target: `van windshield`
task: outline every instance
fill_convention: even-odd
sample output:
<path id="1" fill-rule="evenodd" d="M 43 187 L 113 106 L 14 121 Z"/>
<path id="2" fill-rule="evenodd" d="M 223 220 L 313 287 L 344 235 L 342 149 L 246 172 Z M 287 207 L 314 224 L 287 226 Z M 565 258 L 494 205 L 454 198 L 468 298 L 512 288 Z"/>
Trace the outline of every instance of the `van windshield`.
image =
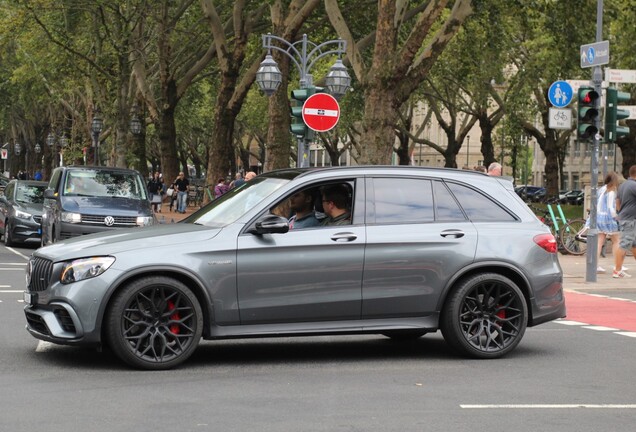
<path id="1" fill-rule="evenodd" d="M 145 200 L 148 199 L 145 187 L 140 175 L 134 172 L 129 172 L 104 169 L 80 169 L 68 171 L 63 189 L 63 196 L 116 197 Z"/>

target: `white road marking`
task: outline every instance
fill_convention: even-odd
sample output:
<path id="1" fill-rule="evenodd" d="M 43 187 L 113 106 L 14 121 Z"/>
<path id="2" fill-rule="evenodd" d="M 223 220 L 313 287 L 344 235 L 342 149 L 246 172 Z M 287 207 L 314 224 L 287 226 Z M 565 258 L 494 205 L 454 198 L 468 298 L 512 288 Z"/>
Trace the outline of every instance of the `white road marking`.
<path id="1" fill-rule="evenodd" d="M 616 334 L 629 337 L 636 338 L 636 332 L 616 332 Z"/>
<path id="2" fill-rule="evenodd" d="M 0 290 L 0 293 L 22 293 L 25 291 L 23 290 Z"/>
<path id="3" fill-rule="evenodd" d="M 467 405 L 461 404 L 460 407 L 464 409 L 578 409 L 582 408 L 589 409 L 636 409 L 636 404 L 503 404 L 481 405 Z"/>
<path id="4" fill-rule="evenodd" d="M 26 271 L 22 268 L 0 268 L 0 271 L 16 271 L 23 272 Z"/>
<path id="5" fill-rule="evenodd" d="M 30 258 L 26 256 L 10 247 L 6 247 L 6 249 L 12 252 L 28 261 L 29 259 Z"/>
<path id="6" fill-rule="evenodd" d="M 581 326 L 590 325 L 588 324 L 574 321 L 562 320 L 556 320 L 555 323 L 571 326 Z"/>
<path id="7" fill-rule="evenodd" d="M 45 341 L 39 341 L 37 346 L 35 352 L 39 353 L 46 352 L 54 348 L 55 344 Z"/>
<path id="8" fill-rule="evenodd" d="M 0 288 L 9 288 L 12 286 L 10 285 L 0 285 Z"/>
<path id="9" fill-rule="evenodd" d="M 2 265 L 7 266 L 21 266 L 23 267 L 27 265 L 27 263 L 2 263 Z"/>
<path id="10" fill-rule="evenodd" d="M 620 330 L 621 329 L 607 327 L 603 326 L 584 326 L 583 328 L 600 331 L 612 331 L 616 332 Z"/>

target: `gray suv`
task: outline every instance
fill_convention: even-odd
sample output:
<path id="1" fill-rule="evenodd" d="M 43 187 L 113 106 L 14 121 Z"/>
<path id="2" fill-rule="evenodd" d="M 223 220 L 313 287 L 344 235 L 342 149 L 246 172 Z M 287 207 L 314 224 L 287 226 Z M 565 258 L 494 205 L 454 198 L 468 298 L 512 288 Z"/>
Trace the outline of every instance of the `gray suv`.
<path id="1" fill-rule="evenodd" d="M 41 244 L 45 245 L 73 237 L 121 228 L 142 227 L 156 223 L 151 207 L 149 196 L 144 179 L 137 171 L 123 168 L 75 166 L 57 167 L 53 172 L 44 196 L 44 211 L 42 219 L 42 229 Z"/>
<path id="2" fill-rule="evenodd" d="M 289 169 L 263 174 L 222 196 L 180 223 L 101 234 L 66 241 L 36 250 L 29 262 L 25 296 L 27 329 L 34 337 L 55 343 L 82 346 L 107 344 L 120 359 L 139 369 L 168 369 L 181 363 L 192 354 L 201 339 L 338 334 L 379 334 L 395 339 L 415 338 L 440 329 L 447 343 L 460 354 L 475 358 L 497 358 L 510 352 L 519 344 L 527 327 L 566 316 L 561 273 L 554 237 L 519 198 L 508 180 L 468 171 L 406 167 L 377 167 L 373 166 L 303 170 Z M 291 198 L 303 191 L 319 220 L 335 206 L 335 199 L 324 195 L 332 187 L 344 191 L 349 218 L 339 218 L 339 225 L 323 225 L 290 230 Z"/>

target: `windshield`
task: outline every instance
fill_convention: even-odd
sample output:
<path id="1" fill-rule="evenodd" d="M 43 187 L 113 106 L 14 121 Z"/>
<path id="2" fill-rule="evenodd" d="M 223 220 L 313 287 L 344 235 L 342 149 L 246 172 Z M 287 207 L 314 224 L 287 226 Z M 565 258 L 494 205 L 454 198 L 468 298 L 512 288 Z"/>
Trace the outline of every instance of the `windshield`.
<path id="1" fill-rule="evenodd" d="M 213 201 L 205 207 L 183 221 L 187 223 L 193 223 L 213 227 L 222 227 L 234 222 L 274 192 L 289 182 L 289 179 L 279 178 L 256 177 L 237 188 L 231 190 L 217 199 Z"/>
<path id="2" fill-rule="evenodd" d="M 108 170 L 83 169 L 69 171 L 66 180 L 63 191 L 64 196 L 116 197 L 147 200 L 148 199 L 145 187 L 142 181 L 141 176 L 133 172 L 112 171 Z"/>
<path id="3" fill-rule="evenodd" d="M 22 185 L 17 188 L 16 197 L 16 201 L 19 202 L 24 203 L 39 204 L 43 203 L 44 197 L 44 192 L 46 188 L 46 185 L 39 186 L 29 185 Z"/>

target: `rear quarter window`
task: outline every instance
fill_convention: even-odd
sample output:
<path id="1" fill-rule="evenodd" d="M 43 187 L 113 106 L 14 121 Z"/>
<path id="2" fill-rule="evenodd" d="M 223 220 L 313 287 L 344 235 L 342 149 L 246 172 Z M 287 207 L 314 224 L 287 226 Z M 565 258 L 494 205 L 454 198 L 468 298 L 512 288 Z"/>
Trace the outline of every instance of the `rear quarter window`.
<path id="1" fill-rule="evenodd" d="M 456 183 L 446 182 L 449 188 L 463 209 L 470 220 L 474 222 L 509 222 L 516 221 L 515 217 L 509 212 L 484 194 L 472 188 Z"/>

